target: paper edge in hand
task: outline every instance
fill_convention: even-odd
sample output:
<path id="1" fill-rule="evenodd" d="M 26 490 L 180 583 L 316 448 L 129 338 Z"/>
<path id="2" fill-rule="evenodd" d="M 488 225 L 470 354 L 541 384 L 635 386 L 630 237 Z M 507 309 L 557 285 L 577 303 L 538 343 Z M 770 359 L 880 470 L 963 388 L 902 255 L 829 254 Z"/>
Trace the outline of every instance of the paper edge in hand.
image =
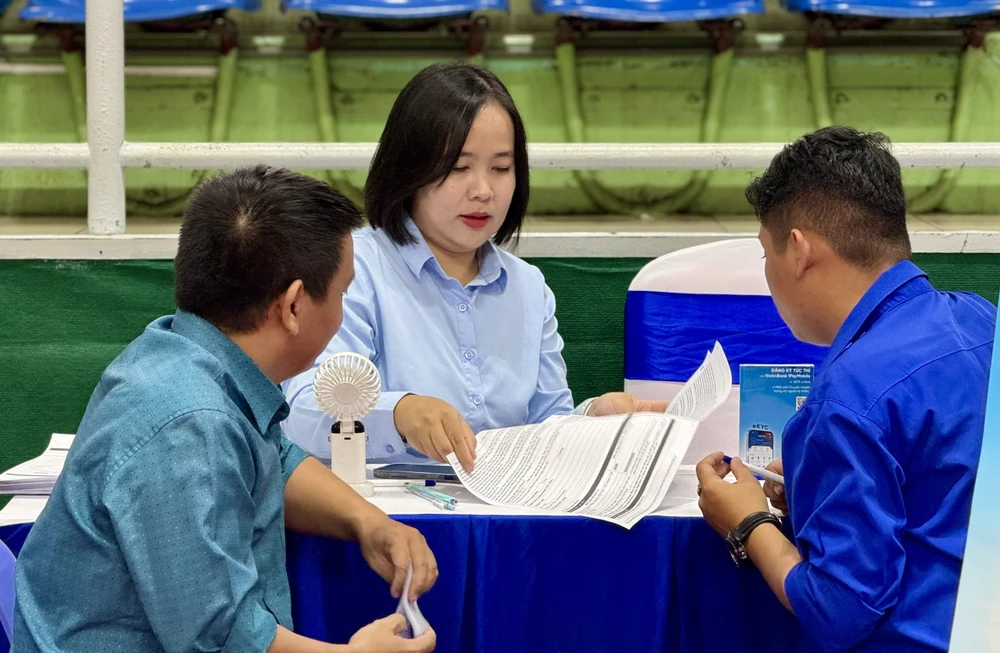
<path id="1" fill-rule="evenodd" d="M 409 602 L 408 596 L 412 580 L 412 564 L 408 569 L 405 583 L 396 612 L 402 615 L 407 623 L 407 631 L 402 634 L 409 633 L 410 637 L 418 637 L 430 628 L 429 624 L 420 611 L 416 602 Z"/>

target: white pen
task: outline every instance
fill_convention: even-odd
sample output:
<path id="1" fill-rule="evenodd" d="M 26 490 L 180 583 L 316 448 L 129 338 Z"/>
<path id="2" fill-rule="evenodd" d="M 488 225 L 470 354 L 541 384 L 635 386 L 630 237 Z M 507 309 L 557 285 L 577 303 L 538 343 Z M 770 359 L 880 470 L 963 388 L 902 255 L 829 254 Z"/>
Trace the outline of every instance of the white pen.
<path id="1" fill-rule="evenodd" d="M 784 477 L 759 467 L 745 463 L 744 464 L 747 468 L 756 475 L 783 485 L 785 484 Z M 728 456 L 723 456 L 723 461 L 727 463 L 732 463 L 732 458 Z"/>

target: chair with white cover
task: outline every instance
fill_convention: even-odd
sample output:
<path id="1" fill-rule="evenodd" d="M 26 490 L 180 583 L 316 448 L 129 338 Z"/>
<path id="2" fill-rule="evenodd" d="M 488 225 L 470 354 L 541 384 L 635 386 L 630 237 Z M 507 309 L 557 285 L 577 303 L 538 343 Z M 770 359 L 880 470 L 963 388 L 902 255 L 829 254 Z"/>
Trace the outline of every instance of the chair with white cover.
<path id="1" fill-rule="evenodd" d="M 714 450 L 737 456 L 739 437 L 739 365 L 744 364 L 820 364 L 828 349 L 798 342 L 779 316 L 765 280 L 763 249 L 756 238 L 742 238 L 713 242 L 672 252 L 657 258 L 642 268 L 630 284 L 626 302 L 624 343 L 625 351 L 625 390 L 641 398 L 671 400 L 701 363 L 716 341 L 721 343 L 732 368 L 734 387 L 726 402 L 701 425 L 683 462 L 692 465 Z"/>

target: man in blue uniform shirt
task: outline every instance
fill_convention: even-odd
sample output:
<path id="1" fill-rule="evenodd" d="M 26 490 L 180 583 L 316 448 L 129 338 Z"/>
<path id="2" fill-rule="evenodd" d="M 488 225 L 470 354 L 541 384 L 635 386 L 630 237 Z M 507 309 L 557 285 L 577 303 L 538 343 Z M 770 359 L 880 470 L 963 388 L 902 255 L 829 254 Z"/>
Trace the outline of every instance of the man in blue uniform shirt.
<path id="1" fill-rule="evenodd" d="M 983 434 L 985 402 L 996 313 L 994 306 L 977 295 L 936 292 L 923 272 L 911 262 L 900 168 L 883 136 L 835 126 L 807 135 L 777 154 L 765 174 L 748 187 L 747 196 L 759 216 L 767 282 L 779 312 L 799 340 L 831 347 L 805 403 L 784 429 L 783 459 L 772 468 L 785 473 L 786 489 L 769 484 L 764 490 L 788 512 L 795 543 L 786 539 L 769 513 L 764 491 L 738 458 L 728 466 L 718 452 L 698 464 L 702 511 L 710 524 L 725 537 L 737 562 L 749 557 L 782 603 L 796 615 L 818 649 L 834 651 L 947 651 L 974 483 Z M 738 482 L 731 485 L 722 479 L 731 469 Z"/>
<path id="2" fill-rule="evenodd" d="M 438 576 L 434 558 L 420 533 L 391 520 L 282 435 L 280 423 L 289 413 L 278 383 L 309 367 L 342 323 L 341 299 L 353 276 L 351 230 L 362 223 L 358 211 L 330 186 L 305 176 L 261 166 L 214 177 L 200 188 L 185 211 L 175 262 L 177 314 L 156 320 L 106 369 L 90 401 L 53 494 L 28 537 L 17 562 L 13 653 L 39 652 L 189 651 L 374 653 L 430 651 L 435 643 L 432 631 L 412 641 L 396 636 L 406 625 L 400 614 L 380 620 L 359 631 L 345 647 L 303 638 L 292 631 L 290 593 L 285 566 L 285 528 L 359 542 L 365 560 L 401 594 L 408 567 L 413 566 L 411 601 L 431 586 Z"/>

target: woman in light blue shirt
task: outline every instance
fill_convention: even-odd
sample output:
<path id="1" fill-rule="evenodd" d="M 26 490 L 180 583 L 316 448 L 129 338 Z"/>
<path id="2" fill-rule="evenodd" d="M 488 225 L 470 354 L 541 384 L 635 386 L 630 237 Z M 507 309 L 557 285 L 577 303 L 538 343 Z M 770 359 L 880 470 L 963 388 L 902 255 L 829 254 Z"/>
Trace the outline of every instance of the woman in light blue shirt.
<path id="1" fill-rule="evenodd" d="M 475 433 L 487 429 L 541 422 L 549 416 L 574 413 L 555 315 L 555 300 L 539 269 L 499 248 L 517 238 L 528 203 L 529 177 L 525 130 L 512 98 L 498 78 L 482 68 L 462 63 L 433 65 L 417 74 L 402 90 L 390 112 L 365 187 L 366 212 L 372 227 L 354 233 L 355 279 L 344 299 L 344 324 L 312 369 L 284 384 L 291 415 L 283 424 L 288 437 L 319 458 L 330 458 L 329 432 L 333 421 L 317 407 L 311 387 L 318 363 L 337 352 L 352 351 L 368 357 L 377 366 L 384 387 L 375 411 L 365 419 L 368 460 L 377 462 L 442 460 L 453 450 L 467 471 L 474 467 Z M 665 403 L 641 401 L 625 393 L 610 393 L 583 403 L 575 412 L 596 416 L 643 410 L 665 410 Z"/>

